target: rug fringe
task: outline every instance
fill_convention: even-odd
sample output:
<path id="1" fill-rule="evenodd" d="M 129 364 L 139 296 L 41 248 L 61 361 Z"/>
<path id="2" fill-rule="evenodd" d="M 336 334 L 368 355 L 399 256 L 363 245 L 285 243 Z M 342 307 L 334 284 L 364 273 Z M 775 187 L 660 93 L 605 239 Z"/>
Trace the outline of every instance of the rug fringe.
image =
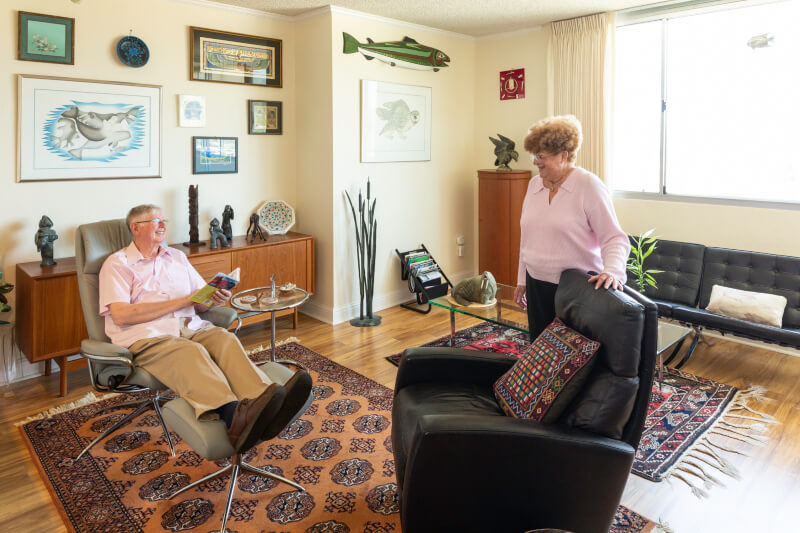
<path id="1" fill-rule="evenodd" d="M 748 452 L 731 448 L 712 440 L 712 435 L 736 440 L 754 446 L 765 446 L 769 439 L 766 435 L 758 434 L 767 432 L 767 424 L 780 424 L 774 416 L 754 410 L 749 405 L 749 401 L 773 401 L 766 397 L 766 388 L 755 385 L 738 392 L 719 418 L 709 429 L 706 434 L 690 447 L 680 460 L 665 473 L 665 479 L 676 478 L 685 483 L 696 497 L 705 499 L 709 495 L 707 491 L 697 485 L 695 478 L 701 481 L 706 490 L 717 486 L 725 488 L 724 483 L 711 474 L 713 469 L 736 480 L 741 478 L 739 471 L 733 464 L 718 453 L 720 451 L 746 456 L 750 456 Z M 757 421 L 753 424 L 736 424 L 724 419 L 730 417 Z M 748 411 L 753 416 L 734 413 L 734 411 Z M 707 467 L 702 466 L 699 462 L 704 463 Z"/>
<path id="2" fill-rule="evenodd" d="M 246 354 L 249 355 L 268 350 L 271 350 L 271 344 L 266 346 L 260 345 L 252 349 L 246 350 Z M 276 347 L 284 345 L 293 342 L 300 343 L 300 340 L 296 337 L 293 336 L 286 339 L 279 341 L 275 342 Z"/>
<path id="3" fill-rule="evenodd" d="M 671 526 L 666 521 L 661 518 L 660 517 L 658 522 L 652 531 L 652 533 L 675 533 Z"/>
<path id="4" fill-rule="evenodd" d="M 44 418 L 64 412 L 111 397 L 116 396 L 114 393 L 103 395 L 102 397 L 98 397 L 94 392 L 89 392 L 77 400 L 54 407 L 14 423 L 15 428 L 33 421 L 40 420 Z"/>

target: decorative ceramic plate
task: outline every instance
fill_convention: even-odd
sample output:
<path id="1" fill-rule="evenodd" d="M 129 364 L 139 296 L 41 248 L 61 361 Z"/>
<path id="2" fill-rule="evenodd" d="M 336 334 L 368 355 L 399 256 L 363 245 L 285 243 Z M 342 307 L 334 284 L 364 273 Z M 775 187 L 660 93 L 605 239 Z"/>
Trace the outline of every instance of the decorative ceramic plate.
<path id="1" fill-rule="evenodd" d="M 258 209 L 259 223 L 270 235 L 277 234 L 285 234 L 295 223 L 295 213 L 294 209 L 281 199 L 277 201 L 267 201 Z"/>
<path id="2" fill-rule="evenodd" d="M 122 63 L 131 67 L 142 67 L 149 61 L 149 50 L 146 44 L 139 38 L 131 35 L 120 39 L 117 45 L 117 54 Z"/>

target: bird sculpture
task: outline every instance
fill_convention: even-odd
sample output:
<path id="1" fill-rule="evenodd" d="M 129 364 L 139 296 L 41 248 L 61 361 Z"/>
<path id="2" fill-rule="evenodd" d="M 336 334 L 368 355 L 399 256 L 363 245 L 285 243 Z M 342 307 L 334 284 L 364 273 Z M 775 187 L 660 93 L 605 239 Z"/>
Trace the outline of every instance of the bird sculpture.
<path id="1" fill-rule="evenodd" d="M 499 139 L 489 137 L 495 147 L 494 153 L 496 157 L 495 163 L 497 170 L 503 170 L 507 171 L 512 170 L 508 164 L 511 160 L 518 161 L 519 153 L 514 150 L 516 142 L 498 133 Z"/>

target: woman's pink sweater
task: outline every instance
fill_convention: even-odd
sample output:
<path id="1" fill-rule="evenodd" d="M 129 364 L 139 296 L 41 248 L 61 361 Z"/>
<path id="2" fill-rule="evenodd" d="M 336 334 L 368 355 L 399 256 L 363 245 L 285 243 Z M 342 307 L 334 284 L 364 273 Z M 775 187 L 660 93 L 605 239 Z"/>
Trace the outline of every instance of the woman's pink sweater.
<path id="1" fill-rule="evenodd" d="M 628 237 L 619 225 L 608 190 L 598 177 L 584 169 L 576 166 L 559 188 L 550 204 L 549 189 L 545 188 L 541 177 L 535 176 L 530 181 L 523 204 L 520 223 L 521 229 L 520 257 L 517 283 L 524 286 L 526 269 L 532 278 L 558 284 L 562 270 L 575 268 L 585 271 L 608 272 L 623 283 L 626 279 L 626 264 L 630 249 Z"/>

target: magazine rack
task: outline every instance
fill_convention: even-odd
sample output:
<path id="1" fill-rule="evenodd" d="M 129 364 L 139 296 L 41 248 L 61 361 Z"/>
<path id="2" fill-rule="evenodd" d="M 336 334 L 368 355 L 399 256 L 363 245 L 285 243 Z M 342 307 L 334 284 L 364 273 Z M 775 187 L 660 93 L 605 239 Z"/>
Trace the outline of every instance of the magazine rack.
<path id="1" fill-rule="evenodd" d="M 419 248 L 403 252 L 395 250 L 400 259 L 401 271 L 401 280 L 408 280 L 408 288 L 415 296 L 415 300 L 400 304 L 404 308 L 424 314 L 430 313 L 431 307 L 429 300 L 446 295 L 452 284 L 423 243 Z"/>

